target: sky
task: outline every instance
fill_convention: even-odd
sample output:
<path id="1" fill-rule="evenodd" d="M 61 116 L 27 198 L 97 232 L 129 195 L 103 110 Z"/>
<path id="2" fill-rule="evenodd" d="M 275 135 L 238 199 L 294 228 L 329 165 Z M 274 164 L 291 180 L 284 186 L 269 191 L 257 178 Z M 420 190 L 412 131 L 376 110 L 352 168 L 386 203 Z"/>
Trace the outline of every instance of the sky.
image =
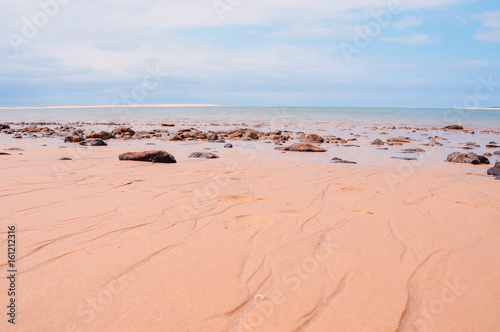
<path id="1" fill-rule="evenodd" d="M 22 1 L 0 0 L 0 107 L 21 106 L 140 104 L 207 104 L 253 106 L 426 107 L 445 108 L 479 106 L 500 106 L 500 0 L 179 0 L 151 0 L 144 2 L 128 0 L 58 0 Z"/>

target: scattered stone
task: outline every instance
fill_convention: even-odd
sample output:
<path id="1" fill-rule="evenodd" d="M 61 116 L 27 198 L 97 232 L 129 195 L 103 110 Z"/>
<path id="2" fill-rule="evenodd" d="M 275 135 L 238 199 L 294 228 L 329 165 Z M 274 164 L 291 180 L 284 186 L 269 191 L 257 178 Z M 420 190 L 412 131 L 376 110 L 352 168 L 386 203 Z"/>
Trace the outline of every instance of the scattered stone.
<path id="1" fill-rule="evenodd" d="M 107 146 L 108 144 L 101 139 L 96 139 L 92 141 L 90 141 L 90 146 Z"/>
<path id="2" fill-rule="evenodd" d="M 146 145 L 157 145 L 154 143 L 146 143 Z"/>
<path id="3" fill-rule="evenodd" d="M 409 157 L 390 157 L 393 159 L 397 159 L 409 161 L 414 161 L 418 160 L 417 158 Z"/>
<path id="4" fill-rule="evenodd" d="M 230 143 L 228 143 L 224 145 L 224 148 L 233 148 L 233 145 Z"/>
<path id="5" fill-rule="evenodd" d="M 222 139 L 218 139 L 220 140 L 215 141 L 215 143 L 226 143 L 226 141 Z"/>
<path id="6" fill-rule="evenodd" d="M 87 139 L 101 139 L 105 140 L 109 139 L 114 138 L 114 135 L 111 133 L 106 131 L 103 131 L 99 132 L 94 132 L 87 135 L 86 136 Z"/>
<path id="7" fill-rule="evenodd" d="M 66 157 L 61 157 L 63 158 L 59 158 L 58 160 L 63 161 L 69 161 L 73 159 Z"/>
<path id="8" fill-rule="evenodd" d="M 84 138 L 80 136 L 76 135 L 72 136 L 66 136 L 64 140 L 65 143 L 76 143 L 83 142 L 84 140 Z"/>
<path id="9" fill-rule="evenodd" d="M 6 124 L 0 124 L 0 130 L 9 129 L 10 129 L 10 126 Z"/>
<path id="10" fill-rule="evenodd" d="M 324 138 L 316 134 L 310 134 L 308 135 L 302 139 L 301 138 L 301 142 L 312 143 L 322 143 L 324 142 Z"/>
<path id="11" fill-rule="evenodd" d="M 390 150 L 387 148 L 377 148 L 377 150 Z"/>
<path id="12" fill-rule="evenodd" d="M 298 152 L 326 152 L 326 149 L 321 148 L 316 146 L 309 143 L 295 143 L 286 148 L 280 147 L 275 148 L 276 150 L 280 150 Z"/>
<path id="13" fill-rule="evenodd" d="M 350 161 L 344 160 L 340 158 L 336 157 L 335 157 L 331 159 L 331 163 L 335 163 L 350 164 L 357 164 L 357 162 Z"/>
<path id="14" fill-rule="evenodd" d="M 168 124 L 162 123 L 161 126 L 166 127 L 175 127 L 175 124 Z"/>
<path id="15" fill-rule="evenodd" d="M 23 149 L 19 148 L 9 148 L 4 150 L 11 151 L 25 151 Z"/>
<path id="16" fill-rule="evenodd" d="M 494 143 L 496 142 L 491 142 L 485 146 L 488 148 L 500 148 L 500 144 Z"/>
<path id="17" fill-rule="evenodd" d="M 442 129 L 453 130 L 463 130 L 464 128 L 462 126 L 458 125 L 449 125 L 451 126 L 447 126 Z"/>
<path id="18" fill-rule="evenodd" d="M 500 150 L 498 151 L 493 152 L 493 155 L 497 155 L 500 156 Z"/>
<path id="19" fill-rule="evenodd" d="M 478 156 L 477 154 L 470 152 L 472 153 L 466 153 L 468 154 L 458 152 L 454 152 L 449 155 L 446 160 L 447 162 L 460 163 L 482 164 L 490 164 L 490 162 L 487 158 L 483 156 Z"/>
<path id="20" fill-rule="evenodd" d="M 378 139 L 374 140 L 372 143 L 371 141 L 371 145 L 375 145 L 380 146 L 384 145 L 384 142 L 382 140 Z"/>
<path id="21" fill-rule="evenodd" d="M 359 145 L 349 144 L 344 144 L 343 147 L 361 147 Z"/>
<path id="22" fill-rule="evenodd" d="M 12 155 L 10 153 L 0 152 L 0 155 Z"/>
<path id="23" fill-rule="evenodd" d="M 155 150 L 156 151 L 134 152 L 130 152 L 119 155 L 119 160 L 137 161 L 141 161 L 157 163 L 176 163 L 176 160 L 174 156 L 165 151 Z"/>
<path id="24" fill-rule="evenodd" d="M 492 154 L 488 152 L 487 152 L 482 155 L 485 157 L 493 157 L 493 154 Z"/>
<path id="25" fill-rule="evenodd" d="M 472 142 L 466 142 L 465 145 L 466 147 L 473 148 L 480 148 L 480 145 L 476 144 L 478 143 Z"/>
<path id="26" fill-rule="evenodd" d="M 209 152 L 194 152 L 187 158 L 200 158 L 211 159 L 215 159 L 219 158 L 219 156 L 213 153 Z"/>
<path id="27" fill-rule="evenodd" d="M 494 166 L 487 171 L 487 175 L 498 176 L 496 177 L 500 176 L 500 162 L 496 162 Z"/>
<path id="28" fill-rule="evenodd" d="M 394 138 L 390 138 L 386 140 L 390 143 L 408 143 L 410 142 L 410 138 L 408 137 L 396 137 Z"/>
<path id="29" fill-rule="evenodd" d="M 112 135 L 114 136 L 118 135 L 123 136 L 131 136 L 135 135 L 135 131 L 130 128 L 125 126 L 121 126 L 112 131 Z"/>
<path id="30" fill-rule="evenodd" d="M 13 138 L 18 139 L 22 139 L 22 136 L 19 134 L 17 134 L 13 136 Z"/>
<path id="31" fill-rule="evenodd" d="M 410 149 L 404 149 L 400 152 L 403 153 L 425 153 L 426 151 L 426 150 L 419 148 L 414 148 Z"/>
<path id="32" fill-rule="evenodd" d="M 59 146 L 60 149 L 65 149 L 68 147 L 64 146 Z"/>

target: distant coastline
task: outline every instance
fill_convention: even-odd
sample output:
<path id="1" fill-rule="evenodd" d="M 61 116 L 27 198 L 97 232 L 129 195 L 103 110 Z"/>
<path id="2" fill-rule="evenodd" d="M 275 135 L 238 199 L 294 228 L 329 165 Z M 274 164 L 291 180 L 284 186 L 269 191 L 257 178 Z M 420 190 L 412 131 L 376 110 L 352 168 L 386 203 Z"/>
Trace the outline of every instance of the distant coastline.
<path id="1" fill-rule="evenodd" d="M 202 104 L 154 104 L 150 105 L 100 105 L 78 106 L 44 106 L 22 107 L 0 107 L 0 109 L 54 109 L 75 108 L 107 108 L 114 107 L 112 108 L 141 107 L 217 107 L 222 105 Z"/>
<path id="2" fill-rule="evenodd" d="M 461 108 L 459 109 L 475 110 L 500 110 L 500 107 L 470 107 L 466 108 Z"/>

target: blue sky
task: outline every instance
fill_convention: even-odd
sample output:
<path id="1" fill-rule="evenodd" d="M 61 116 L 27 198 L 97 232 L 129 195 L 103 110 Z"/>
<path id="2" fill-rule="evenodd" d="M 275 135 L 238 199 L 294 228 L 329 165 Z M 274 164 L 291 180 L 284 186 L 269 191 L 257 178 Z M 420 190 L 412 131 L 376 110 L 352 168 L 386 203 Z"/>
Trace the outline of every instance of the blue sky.
<path id="1" fill-rule="evenodd" d="M 500 106 L 500 3 L 496 0 L 361 0 L 357 1 L 309 0 L 152 0 L 144 3 L 128 0 L 95 1 L 49 0 L 15 2 L 0 0 L 2 9 L 0 16 L 0 106 L 92 105 L 122 103 L 152 104 L 163 103 L 205 103 L 227 105 L 423 107 Z M 152 81 L 151 71 L 158 75 Z"/>

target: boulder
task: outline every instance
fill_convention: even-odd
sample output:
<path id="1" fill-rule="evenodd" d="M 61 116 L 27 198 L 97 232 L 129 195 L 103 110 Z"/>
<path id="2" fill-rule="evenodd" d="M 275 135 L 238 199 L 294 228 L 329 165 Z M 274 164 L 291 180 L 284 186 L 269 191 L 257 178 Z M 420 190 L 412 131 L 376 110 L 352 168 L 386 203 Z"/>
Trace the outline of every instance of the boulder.
<path id="1" fill-rule="evenodd" d="M 97 139 L 90 141 L 90 146 L 107 146 L 108 144 L 101 139 Z"/>
<path id="2" fill-rule="evenodd" d="M 489 169 L 488 168 L 487 175 L 498 176 L 496 177 L 500 176 L 500 162 L 496 162 L 494 167 L 493 167 Z"/>
<path id="3" fill-rule="evenodd" d="M 111 133 L 106 131 L 103 131 L 99 132 L 94 132 L 87 135 L 86 136 L 87 139 L 101 139 L 105 140 L 109 139 L 114 138 L 114 135 Z"/>
<path id="4" fill-rule="evenodd" d="M 155 150 L 156 151 L 134 152 L 128 152 L 120 155 L 118 160 L 129 161 L 141 161 L 159 163 L 176 163 L 176 160 L 174 156 L 165 151 Z"/>
<path id="5" fill-rule="evenodd" d="M 125 126 L 121 126 L 112 131 L 112 134 L 113 136 L 118 135 L 123 135 L 127 133 L 129 134 L 127 135 L 133 136 L 135 133 L 135 131 L 130 128 Z"/>
<path id="6" fill-rule="evenodd" d="M 76 143 L 83 142 L 84 140 L 84 138 L 80 136 L 76 135 L 72 136 L 66 136 L 64 140 L 65 143 Z"/>
<path id="7" fill-rule="evenodd" d="M 371 141 L 371 145 L 375 145 L 380 146 L 384 145 L 384 142 L 382 140 L 378 139 L 374 140 L 372 143 Z"/>
<path id="8" fill-rule="evenodd" d="M 200 158 L 211 159 L 215 159 L 219 158 L 219 156 L 213 153 L 207 152 L 194 152 L 187 158 Z"/>
<path id="9" fill-rule="evenodd" d="M 447 162 L 460 163 L 483 164 L 490 164 L 490 162 L 486 157 L 477 155 L 477 154 L 471 152 L 466 154 L 458 152 L 454 152 L 449 155 L 448 156 L 446 160 Z"/>
<path id="10" fill-rule="evenodd" d="M 10 129 L 10 126 L 6 124 L 0 124 L 0 130 L 9 129 Z"/>

